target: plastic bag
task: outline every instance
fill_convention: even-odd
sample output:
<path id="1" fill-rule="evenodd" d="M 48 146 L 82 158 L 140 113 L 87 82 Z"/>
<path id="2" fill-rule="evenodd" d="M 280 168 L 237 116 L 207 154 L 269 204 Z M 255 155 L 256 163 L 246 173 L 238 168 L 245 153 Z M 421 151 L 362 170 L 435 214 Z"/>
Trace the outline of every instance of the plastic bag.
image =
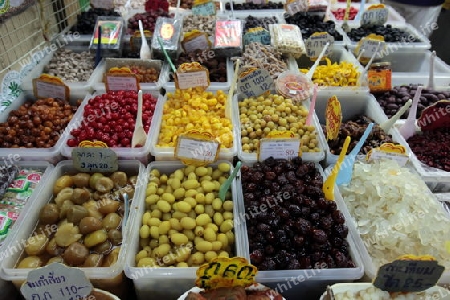
<path id="1" fill-rule="evenodd" d="M 176 60 L 181 52 L 180 48 L 180 44 L 182 28 L 182 20 L 173 18 L 162 17 L 158 17 L 156 21 L 154 33 L 152 39 L 151 47 L 156 58 L 165 60 L 166 58 L 161 48 L 160 41 L 168 55 L 172 60 Z"/>
<path id="2" fill-rule="evenodd" d="M 236 20 L 216 20 L 215 30 L 214 47 L 215 52 L 217 56 L 226 57 L 238 56 L 242 54 L 243 50 L 243 42 L 242 38 L 243 28 L 243 20 Z"/>
<path id="3" fill-rule="evenodd" d="M 276 50 L 284 54 L 291 54 L 295 57 L 299 57 L 306 52 L 305 46 L 300 29 L 297 25 L 287 24 L 270 24 L 269 27 L 271 36 L 272 44 Z"/>

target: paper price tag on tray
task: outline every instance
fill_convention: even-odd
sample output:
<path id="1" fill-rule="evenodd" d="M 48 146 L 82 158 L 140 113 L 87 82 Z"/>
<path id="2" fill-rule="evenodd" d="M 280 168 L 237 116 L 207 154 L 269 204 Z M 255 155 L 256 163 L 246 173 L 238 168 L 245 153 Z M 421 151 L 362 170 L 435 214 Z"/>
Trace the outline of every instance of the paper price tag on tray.
<path id="1" fill-rule="evenodd" d="M 405 146 L 399 145 L 392 143 L 383 143 L 380 147 L 374 148 L 369 151 L 366 156 L 366 161 L 372 161 L 384 159 L 395 160 L 400 166 L 405 166 L 409 159 Z"/>
<path id="2" fill-rule="evenodd" d="M 186 89 L 196 87 L 205 87 L 209 86 L 208 77 L 209 77 L 206 70 L 201 71 L 192 72 L 184 73 L 177 73 L 178 85 L 179 89 Z"/>
<path id="3" fill-rule="evenodd" d="M 85 274 L 81 269 L 68 267 L 60 263 L 53 263 L 49 265 L 32 270 L 28 274 L 26 282 L 21 286 L 20 290 L 22 294 L 27 300 L 44 299 L 86 299 L 93 289 L 93 287 L 89 280 L 87 279 Z"/>
<path id="4" fill-rule="evenodd" d="M 208 36 L 205 32 L 201 32 L 197 30 L 195 30 L 185 34 L 184 37 L 183 41 L 181 43 L 185 53 L 190 53 L 196 50 L 206 50 L 211 48 L 211 43 L 208 38 Z"/>
<path id="5" fill-rule="evenodd" d="M 75 168 L 81 172 L 114 172 L 118 170 L 118 158 L 116 153 L 112 150 L 108 148 L 86 147 L 75 147 L 72 152 L 73 164 Z"/>
<path id="6" fill-rule="evenodd" d="M 406 255 L 390 263 L 381 266 L 373 283 L 373 285 L 384 291 L 393 292 L 418 292 L 423 291 L 436 285 L 438 281 L 445 269 L 443 266 L 439 265 L 437 261 L 431 256 L 420 256 Z"/>
<path id="7" fill-rule="evenodd" d="M 212 1 L 205 1 L 199 0 L 201 1 L 194 1 L 194 3 L 192 7 L 192 13 L 193 15 L 206 16 L 212 16 L 216 14 L 216 6 L 214 2 Z"/>
<path id="8" fill-rule="evenodd" d="M 388 9 L 382 4 L 378 5 L 373 5 L 369 7 L 366 11 L 364 11 L 361 17 L 361 25 L 382 25 L 386 23 L 388 19 Z"/>
<path id="9" fill-rule="evenodd" d="M 291 159 L 295 157 L 301 156 L 301 152 L 300 147 L 301 147 L 301 143 L 300 139 L 296 138 L 276 139 L 268 138 L 264 138 L 260 140 L 258 151 L 258 160 L 263 161 L 269 157 L 273 157 L 276 159 Z"/>
<path id="10" fill-rule="evenodd" d="M 327 57 L 331 52 L 331 46 L 333 45 L 334 41 L 334 37 L 330 36 L 327 32 L 317 32 L 313 34 L 312 34 L 309 38 L 305 40 L 306 54 L 308 57 L 313 58 L 318 58 L 323 49 L 326 45 L 327 43 L 331 43 L 327 49 L 324 54 L 323 58 Z"/>
<path id="11" fill-rule="evenodd" d="M 367 62 L 374 54 L 377 50 L 378 44 L 380 44 L 379 50 L 378 51 L 377 58 L 381 58 L 385 52 L 386 51 L 382 51 L 386 48 L 386 43 L 384 42 L 384 38 L 385 37 L 372 34 L 369 35 L 361 39 L 356 48 L 356 52 L 359 57 L 360 54 L 360 60 L 365 61 Z M 363 51 L 362 53 L 360 52 Z"/>
<path id="12" fill-rule="evenodd" d="M 33 84 L 33 91 L 36 98 L 56 98 L 68 101 L 70 96 L 70 90 L 68 86 L 66 86 L 60 78 L 51 75 L 45 74 L 41 74 L 40 78 L 34 78 L 32 82 Z"/>
<path id="13" fill-rule="evenodd" d="M 189 165 L 204 166 L 213 163 L 217 160 L 220 149 L 220 143 L 210 134 L 206 132 L 194 131 L 190 131 L 187 133 L 179 136 L 177 142 L 175 149 L 175 157 L 181 160 L 184 164 Z"/>
<path id="14" fill-rule="evenodd" d="M 112 67 L 106 75 L 105 85 L 107 91 L 128 90 L 138 91 L 140 89 L 139 82 L 135 74 L 133 74 L 129 68 L 121 67 L 123 68 Z"/>
<path id="15" fill-rule="evenodd" d="M 255 97 L 259 96 L 268 91 L 274 90 L 275 86 L 274 81 L 267 70 L 263 69 L 251 68 L 241 73 L 238 80 L 237 85 L 237 91 L 247 97 Z"/>

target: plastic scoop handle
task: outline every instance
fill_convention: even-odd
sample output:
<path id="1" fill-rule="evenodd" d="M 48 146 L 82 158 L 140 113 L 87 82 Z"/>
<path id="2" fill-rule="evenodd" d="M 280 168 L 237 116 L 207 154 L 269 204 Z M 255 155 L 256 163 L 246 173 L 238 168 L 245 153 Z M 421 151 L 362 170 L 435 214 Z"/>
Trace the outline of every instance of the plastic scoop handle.
<path id="1" fill-rule="evenodd" d="M 236 176 L 241 167 L 241 163 L 239 160 L 236 164 L 236 165 L 232 172 L 225 182 L 220 186 L 219 193 L 219 197 L 223 202 L 225 199 L 225 197 L 228 190 L 233 180 Z"/>
<path id="2" fill-rule="evenodd" d="M 356 16 L 355 15 L 355 20 L 359 21 L 361 17 L 362 13 L 363 14 L 365 6 L 365 0 L 361 0 L 360 5 L 359 11 L 358 12 Z"/>
<path id="3" fill-rule="evenodd" d="M 429 66 L 429 77 L 428 88 L 430 89 L 434 89 L 435 84 L 434 83 L 434 63 L 436 55 L 436 51 L 433 51 L 430 57 Z"/>
<path id="4" fill-rule="evenodd" d="M 164 55 L 168 62 L 173 72 L 176 74 L 176 69 L 174 65 L 169 56 L 164 48 L 162 41 L 158 35 L 157 38 L 157 39 L 162 51 L 163 51 Z"/>
<path id="5" fill-rule="evenodd" d="M 326 180 L 323 185 L 323 191 L 327 200 L 334 201 L 334 188 L 337 176 L 339 172 L 342 163 L 347 152 L 347 150 L 351 140 L 350 136 L 347 136 L 337 161 L 334 167 L 333 168 L 331 173 Z"/>
<path id="6" fill-rule="evenodd" d="M 361 138 L 350 153 L 346 156 L 338 174 L 336 181 L 336 185 L 348 184 L 351 180 L 353 170 L 353 166 L 357 156 L 372 130 L 375 123 L 370 123 L 366 129 L 364 133 Z"/>
<path id="7" fill-rule="evenodd" d="M 393 125 L 407 110 L 412 104 L 412 100 L 410 98 L 400 109 L 396 114 L 386 121 L 381 124 L 380 123 L 380 128 L 386 133 L 390 130 Z"/>
<path id="8" fill-rule="evenodd" d="M 408 115 L 408 117 L 404 124 L 399 128 L 400 133 L 403 137 L 406 141 L 407 140 L 413 135 L 414 135 L 415 129 L 415 124 L 417 109 L 417 105 L 421 95 L 421 92 L 423 88 L 423 86 L 419 86 L 414 96 L 412 105 Z"/>

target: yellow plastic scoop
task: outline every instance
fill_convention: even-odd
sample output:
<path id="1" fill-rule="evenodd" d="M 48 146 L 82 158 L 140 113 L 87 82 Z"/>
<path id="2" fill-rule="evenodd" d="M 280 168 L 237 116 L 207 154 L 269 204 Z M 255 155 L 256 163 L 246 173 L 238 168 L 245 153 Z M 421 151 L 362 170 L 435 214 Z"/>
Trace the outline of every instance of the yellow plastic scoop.
<path id="1" fill-rule="evenodd" d="M 338 174 L 342 163 L 344 159 L 347 152 L 347 150 L 351 140 L 350 136 L 347 136 L 347 137 L 344 143 L 342 150 L 339 155 L 338 159 L 331 173 L 326 180 L 323 185 L 323 191 L 327 200 L 334 201 L 334 188 L 337 177 Z"/>

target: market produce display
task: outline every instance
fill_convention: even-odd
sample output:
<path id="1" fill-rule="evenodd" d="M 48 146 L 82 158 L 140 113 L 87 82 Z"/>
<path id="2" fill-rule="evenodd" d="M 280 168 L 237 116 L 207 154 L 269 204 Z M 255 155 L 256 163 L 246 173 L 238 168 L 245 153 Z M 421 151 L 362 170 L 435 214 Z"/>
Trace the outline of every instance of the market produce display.
<path id="1" fill-rule="evenodd" d="M 345 61 L 332 63 L 330 59 L 326 58 L 326 64 L 317 66 L 314 72 L 312 77 L 312 81 L 320 86 L 357 86 L 361 84 L 360 79 L 360 72 L 357 66 L 352 63 Z M 304 73 L 308 73 L 309 69 L 300 69 L 300 71 Z"/>
<path id="2" fill-rule="evenodd" d="M 450 145 L 448 142 L 450 139 L 450 128 L 442 128 L 429 131 L 425 131 L 419 132 L 407 140 L 410 148 L 420 161 L 432 168 L 435 168 L 450 172 L 450 160 L 447 154 L 450 150 Z"/>
<path id="3" fill-rule="evenodd" d="M 208 34 L 208 36 L 213 36 L 215 28 L 214 28 L 216 17 L 214 16 L 208 16 L 192 15 L 188 15 L 184 17 L 183 22 L 183 33 L 189 32 L 194 30 L 198 30 L 202 32 L 204 32 Z"/>
<path id="4" fill-rule="evenodd" d="M 137 101 L 138 93 L 134 91 L 112 91 L 101 95 L 98 95 L 88 100 L 83 112 L 83 119 L 78 122 L 79 126 L 70 131 L 71 136 L 67 141 L 67 146 L 72 147 L 76 147 L 81 142 L 85 140 L 96 141 L 101 141 L 105 143 L 110 147 L 130 147 L 136 119 L 137 109 Z M 148 132 L 150 127 L 157 100 L 152 94 L 143 94 L 143 118 L 144 130 Z"/>
<path id="5" fill-rule="evenodd" d="M 342 186 L 340 190 L 372 261 L 373 267 L 377 269 L 382 265 L 391 262 L 400 256 L 405 254 L 420 255 L 427 254 L 431 255 L 448 270 L 450 267 L 445 242 L 450 239 L 450 220 L 447 214 L 433 196 L 424 182 L 418 175 L 407 168 L 401 167 L 394 161 L 388 160 L 384 161 L 378 161 L 371 164 L 355 163 L 352 180 L 348 186 Z"/>
<path id="6" fill-rule="evenodd" d="M 95 28 L 96 20 L 98 16 L 120 16 L 120 14 L 112 9 L 93 8 L 89 10 L 81 12 L 77 17 L 77 23 L 72 27 L 71 31 L 89 35 L 93 34 L 94 28 Z"/>
<path id="7" fill-rule="evenodd" d="M 143 28 L 144 30 L 148 30 L 153 33 L 155 29 L 156 21 L 158 17 L 168 17 L 172 16 L 168 13 L 168 11 L 162 9 L 158 9 L 158 10 L 142 13 L 137 13 L 128 20 L 127 34 L 132 34 L 136 31 L 139 30 L 139 20 L 141 20 L 143 24 Z"/>
<path id="8" fill-rule="evenodd" d="M 70 266 L 85 267 L 108 267 L 116 263 L 122 243 L 122 233 L 124 213 L 124 204 L 121 194 L 126 193 L 131 199 L 134 195 L 134 187 L 137 177 L 123 172 L 115 172 L 108 176 L 98 173 L 80 173 L 73 175 L 64 175 L 58 178 L 53 187 L 53 197 L 51 201 L 40 209 L 38 226 L 26 242 L 24 257 L 17 263 L 17 268 L 37 268 L 53 262 L 59 262 Z"/>
<path id="9" fill-rule="evenodd" d="M 251 10 L 272 9 L 283 9 L 284 5 L 282 2 L 278 2 L 268 1 L 267 3 L 257 4 L 256 4 L 252 2 L 238 3 L 233 1 L 233 9 L 236 10 Z M 226 10 L 231 10 L 231 4 L 228 2 L 226 2 L 225 5 Z"/>
<path id="10" fill-rule="evenodd" d="M 21 147 L 32 148 L 50 148 L 55 145 L 68 125 L 82 100 L 80 100 L 77 105 L 72 105 L 68 102 L 60 99 L 47 98 L 34 101 L 27 101 L 16 110 L 9 112 L 7 121 L 0 124 L 0 147 L 5 148 L 17 148 Z"/>
<path id="11" fill-rule="evenodd" d="M 130 65 L 125 65 L 121 67 L 124 68 L 129 68 L 132 74 L 136 74 L 136 76 L 140 83 L 148 83 L 157 82 L 159 78 L 160 72 L 158 69 L 151 67 L 148 68 L 144 66 L 135 64 L 128 64 Z M 106 73 L 104 73 L 103 77 L 102 82 L 106 82 Z"/>
<path id="12" fill-rule="evenodd" d="M 336 25 L 334 21 L 330 20 L 328 21 L 324 21 L 324 17 L 305 12 L 299 12 L 294 15 L 286 17 L 286 23 L 291 24 L 297 25 L 300 29 L 303 37 L 305 39 L 309 38 L 313 33 L 318 32 L 327 32 L 337 41 L 342 41 L 343 37 L 336 29 Z"/>
<path id="13" fill-rule="evenodd" d="M 363 115 L 364 116 L 357 116 L 342 123 L 339 132 L 338 137 L 334 140 L 327 140 L 328 145 L 332 154 L 338 155 L 341 151 L 345 140 L 347 136 L 351 136 L 351 142 L 348 147 L 347 154 L 350 153 L 361 138 L 365 130 L 370 123 L 375 123 L 373 119 Z M 379 146 L 384 143 L 389 143 L 393 142 L 392 137 L 383 131 L 378 124 L 375 124 L 367 139 L 361 149 L 359 154 L 367 154 L 370 150 Z M 323 132 L 326 136 L 326 127 L 322 125 Z"/>
<path id="14" fill-rule="evenodd" d="M 250 15 L 245 18 L 244 23 L 244 32 L 245 32 L 250 29 L 253 28 L 261 27 L 267 30 L 269 30 L 269 24 L 276 24 L 278 23 L 278 19 L 274 16 L 270 17 L 257 17 Z"/>
<path id="15" fill-rule="evenodd" d="M 65 49 L 61 48 L 54 52 L 53 56 L 49 63 L 44 69 L 44 73 L 61 78 L 63 81 L 74 82 L 87 82 L 89 79 L 94 69 L 94 55 L 88 51 L 84 51 L 80 53 L 75 52 L 69 49 Z"/>
<path id="16" fill-rule="evenodd" d="M 214 93 L 212 92 L 202 91 L 198 89 L 189 89 L 187 90 L 178 90 L 167 93 L 167 100 L 164 104 L 162 115 L 162 120 L 157 143 L 157 147 L 175 147 L 179 135 L 192 130 L 201 130 L 209 133 L 221 142 L 221 148 L 231 148 L 234 142 L 231 119 L 225 116 L 225 103 L 227 96 L 224 91 L 220 90 Z"/>
<path id="17" fill-rule="evenodd" d="M 220 186 L 228 177 L 230 170 L 230 163 L 221 163 L 216 167 L 199 167 L 189 166 L 178 169 L 173 172 L 162 172 L 157 169 L 151 170 L 149 183 L 146 192 L 146 211 L 142 217 L 142 223 L 139 231 L 140 239 L 140 250 L 136 256 L 136 263 L 138 267 L 170 266 L 183 267 L 199 266 L 219 256 L 230 257 L 234 255 L 235 236 L 233 232 L 233 224 L 234 220 L 233 209 L 234 203 L 229 191 L 224 202 L 217 197 Z"/>
<path id="18" fill-rule="evenodd" d="M 338 8 L 337 10 L 333 10 L 331 11 L 337 20 L 344 20 L 346 8 Z M 351 6 L 349 12 L 348 20 L 354 20 L 359 11 L 359 10 Z"/>
<path id="19" fill-rule="evenodd" d="M 413 98 L 417 90 L 417 84 L 410 84 L 408 85 L 395 86 L 392 90 L 382 93 L 374 94 L 377 100 L 387 116 L 390 117 L 394 115 L 408 100 Z M 421 96 L 418 103 L 417 110 L 416 118 L 419 118 L 423 110 L 427 107 L 435 103 L 440 100 L 449 99 L 450 97 L 450 91 L 439 91 L 427 88 L 423 88 L 422 91 Z M 408 112 L 407 112 L 400 117 L 405 119 L 408 115 Z"/>
<path id="20" fill-rule="evenodd" d="M 323 181 L 320 172 L 313 163 L 302 161 L 300 157 L 289 161 L 269 158 L 264 161 L 256 163 L 251 166 L 242 166 L 241 171 L 242 186 L 245 209 L 247 214 L 253 213 L 254 217 L 247 220 L 247 231 L 249 242 L 251 263 L 261 270 L 286 270 L 320 268 L 351 268 L 355 266 L 350 256 L 350 250 L 346 239 L 348 231 L 343 214 L 338 210 L 335 202 L 325 200 L 322 188 Z M 259 209 L 262 203 L 266 204 L 273 209 L 265 210 Z"/>
<path id="21" fill-rule="evenodd" d="M 256 152 L 259 145 L 260 139 L 265 138 L 270 132 L 277 131 L 290 131 L 294 133 L 296 137 L 301 138 L 301 150 L 304 152 L 320 152 L 319 144 L 316 130 L 314 126 L 306 126 L 305 124 L 308 111 L 303 105 L 294 104 L 291 99 L 286 99 L 283 97 L 275 94 L 271 94 L 267 96 L 251 97 L 238 102 L 240 120 L 241 134 L 242 151 L 248 153 Z"/>
<path id="22" fill-rule="evenodd" d="M 384 37 L 384 42 L 402 42 L 409 43 L 420 42 L 420 39 L 416 37 L 409 32 L 399 28 L 394 27 L 390 24 L 385 25 L 370 25 L 357 28 L 352 28 L 347 34 L 349 38 L 353 41 L 359 41 L 364 37 L 370 34 L 376 34 Z"/>

